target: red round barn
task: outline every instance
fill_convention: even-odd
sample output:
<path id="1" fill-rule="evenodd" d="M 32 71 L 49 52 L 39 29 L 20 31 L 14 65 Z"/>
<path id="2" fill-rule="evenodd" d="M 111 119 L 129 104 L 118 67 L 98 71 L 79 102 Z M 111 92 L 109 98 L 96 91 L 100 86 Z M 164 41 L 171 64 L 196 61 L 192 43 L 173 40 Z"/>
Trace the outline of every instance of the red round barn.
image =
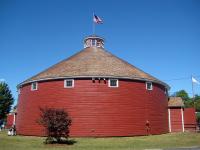
<path id="1" fill-rule="evenodd" d="M 72 119 L 72 125 L 70 128 L 70 136 L 81 137 L 96 137 L 119 136 L 128 136 L 154 134 L 160 134 L 168 132 L 168 110 L 167 112 L 168 100 L 167 93 L 168 85 L 146 73 L 132 65 L 108 52 L 104 48 L 104 40 L 100 37 L 92 35 L 84 39 L 84 49 L 72 56 L 58 63 L 18 85 L 20 92 L 19 96 L 17 121 L 16 125 L 18 134 L 25 135 L 35 135 L 40 136 L 44 135 L 44 128 L 37 123 L 40 112 L 39 107 L 59 108 L 63 108 L 68 112 Z M 146 124 L 148 121 L 148 132 Z"/>

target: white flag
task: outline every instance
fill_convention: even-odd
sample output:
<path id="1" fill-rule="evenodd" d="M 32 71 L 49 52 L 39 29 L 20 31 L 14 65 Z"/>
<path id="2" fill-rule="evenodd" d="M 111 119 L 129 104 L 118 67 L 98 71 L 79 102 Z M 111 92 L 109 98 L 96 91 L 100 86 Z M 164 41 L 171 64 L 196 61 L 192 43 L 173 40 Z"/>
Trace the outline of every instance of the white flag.
<path id="1" fill-rule="evenodd" d="M 192 78 L 192 82 L 195 83 L 200 84 L 200 82 L 193 77 Z"/>

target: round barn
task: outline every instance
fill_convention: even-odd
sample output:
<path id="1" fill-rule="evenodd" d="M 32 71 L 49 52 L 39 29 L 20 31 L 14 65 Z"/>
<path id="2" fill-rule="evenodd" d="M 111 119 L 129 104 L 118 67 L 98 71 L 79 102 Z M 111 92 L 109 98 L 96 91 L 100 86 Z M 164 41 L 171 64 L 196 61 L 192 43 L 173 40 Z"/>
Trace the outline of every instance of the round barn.
<path id="1" fill-rule="evenodd" d="M 168 85 L 125 61 L 115 56 L 104 49 L 104 39 L 95 35 L 84 38 L 84 49 L 72 56 L 58 63 L 36 75 L 26 80 L 18 85 L 19 95 L 17 121 L 16 123 L 17 133 L 23 135 L 29 135 L 44 136 L 44 128 L 37 123 L 40 112 L 40 107 L 59 108 L 63 108 L 68 112 L 72 119 L 72 125 L 70 128 L 70 136 L 77 137 L 97 137 L 120 136 L 129 136 L 153 134 L 162 134 L 168 132 L 168 97 L 167 93 Z"/>

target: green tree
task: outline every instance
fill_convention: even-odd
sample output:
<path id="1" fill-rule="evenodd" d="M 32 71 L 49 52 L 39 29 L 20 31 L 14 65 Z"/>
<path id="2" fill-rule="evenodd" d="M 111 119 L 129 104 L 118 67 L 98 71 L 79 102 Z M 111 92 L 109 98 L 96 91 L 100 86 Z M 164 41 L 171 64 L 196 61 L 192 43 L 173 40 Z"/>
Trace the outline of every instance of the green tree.
<path id="1" fill-rule="evenodd" d="M 13 104 L 14 100 L 13 95 L 12 97 L 11 91 L 8 86 L 5 82 L 0 82 L 0 119 L 5 119 L 7 114 L 10 112 L 12 104 Z"/>
<path id="2" fill-rule="evenodd" d="M 200 123 L 200 112 L 197 112 L 196 117 L 198 123 Z"/>
<path id="3" fill-rule="evenodd" d="M 195 106 L 196 111 L 200 112 L 200 96 L 199 95 L 195 95 L 194 99 L 189 97 L 187 92 L 185 90 L 182 90 L 175 92 L 175 96 L 180 97 L 183 99 L 184 104 L 186 108 L 190 108 Z"/>
<path id="4" fill-rule="evenodd" d="M 195 101 L 199 101 L 200 100 L 200 96 L 199 95 L 195 95 L 195 99 L 194 97 Z"/>
<path id="5" fill-rule="evenodd" d="M 190 99 L 187 92 L 184 90 L 179 90 L 181 91 L 177 91 L 176 94 L 177 97 L 181 97 L 183 100 L 184 101 L 190 100 Z"/>
<path id="6" fill-rule="evenodd" d="M 185 90 L 181 90 L 176 92 L 175 93 L 173 96 L 181 97 L 183 101 L 186 108 L 189 108 L 194 107 L 194 101 L 189 97 L 187 92 Z"/>
<path id="7" fill-rule="evenodd" d="M 197 112 L 200 112 L 200 96 L 199 95 L 195 95 L 194 102 L 195 100 L 195 107 Z"/>
<path id="8" fill-rule="evenodd" d="M 194 101 L 191 99 L 187 100 L 185 100 L 184 103 L 185 107 L 188 108 L 194 107 Z"/>

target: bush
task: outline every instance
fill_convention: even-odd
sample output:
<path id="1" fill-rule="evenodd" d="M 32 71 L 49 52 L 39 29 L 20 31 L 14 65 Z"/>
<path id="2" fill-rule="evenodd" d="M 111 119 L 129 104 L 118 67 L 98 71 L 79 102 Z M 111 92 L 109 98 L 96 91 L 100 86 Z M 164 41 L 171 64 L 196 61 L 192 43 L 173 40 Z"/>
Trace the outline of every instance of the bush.
<path id="1" fill-rule="evenodd" d="M 197 112 L 196 115 L 197 123 L 200 124 L 200 112 Z"/>
<path id="2" fill-rule="evenodd" d="M 66 142 L 67 143 L 69 135 L 69 127 L 71 124 L 71 119 L 68 114 L 68 113 L 63 110 L 65 109 L 47 108 L 40 108 L 40 112 L 41 112 L 40 116 L 39 123 L 45 127 L 47 137 L 45 141 L 46 145 L 48 143 L 62 143 Z"/>

